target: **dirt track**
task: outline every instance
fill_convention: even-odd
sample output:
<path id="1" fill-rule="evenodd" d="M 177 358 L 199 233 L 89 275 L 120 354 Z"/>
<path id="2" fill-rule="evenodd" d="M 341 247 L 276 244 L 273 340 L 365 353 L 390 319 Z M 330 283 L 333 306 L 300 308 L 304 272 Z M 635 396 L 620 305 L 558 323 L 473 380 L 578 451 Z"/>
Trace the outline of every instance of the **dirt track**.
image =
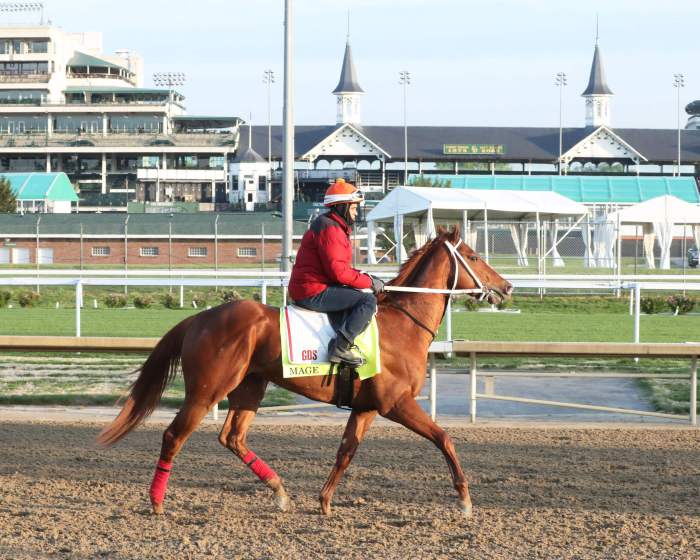
<path id="1" fill-rule="evenodd" d="M 497 427 L 449 428 L 470 480 L 476 515 L 467 521 L 459 513 L 442 456 L 431 445 L 401 428 L 373 427 L 335 496 L 333 515 L 320 516 L 316 498 L 333 461 L 342 430 L 341 426 L 253 426 L 250 445 L 282 475 L 296 507 L 292 513 L 275 512 L 270 494 L 242 465 L 216 443 L 214 426 L 205 426 L 193 435 L 174 465 L 164 518 L 151 516 L 147 492 L 160 444 L 161 427 L 142 427 L 115 448 L 101 451 L 93 443 L 99 426 L 92 424 L 2 422 L 0 426 L 0 558 L 267 558 L 339 557 L 344 559 L 391 558 L 697 558 L 700 554 L 700 432 L 681 428 L 563 429 L 559 428 L 521 429 Z"/>

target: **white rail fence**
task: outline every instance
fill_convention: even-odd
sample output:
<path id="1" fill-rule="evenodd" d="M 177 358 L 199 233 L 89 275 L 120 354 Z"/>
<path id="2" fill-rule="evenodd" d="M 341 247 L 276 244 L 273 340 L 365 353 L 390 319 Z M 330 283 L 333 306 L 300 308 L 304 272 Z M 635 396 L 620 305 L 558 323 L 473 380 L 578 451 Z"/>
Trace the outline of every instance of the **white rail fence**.
<path id="1" fill-rule="evenodd" d="M 75 336 L 81 336 L 81 309 L 84 305 L 83 290 L 85 286 L 112 286 L 139 287 L 152 286 L 179 288 L 180 306 L 184 307 L 184 287 L 256 287 L 261 289 L 261 302 L 267 303 L 267 288 L 285 288 L 288 281 L 286 273 L 272 272 L 263 274 L 259 271 L 228 271 L 224 273 L 207 270 L 193 270 L 179 278 L 171 278 L 168 271 L 138 271 L 149 276 L 114 277 L 114 271 L 91 271 L 89 276 L 74 276 L 75 271 L 55 271 L 37 276 L 34 271 L 14 271 L 14 278 L 7 274 L 5 270 L 0 270 L 0 285 L 9 286 L 75 286 Z M 657 275 L 660 279 L 650 280 L 644 275 L 621 280 L 603 276 L 598 280 L 592 280 L 588 277 L 572 276 L 559 279 L 530 277 L 512 277 L 511 281 L 516 291 L 520 289 L 535 288 L 544 293 L 549 289 L 578 291 L 583 290 L 630 291 L 630 315 L 634 315 L 634 342 L 640 342 L 641 291 L 700 291 L 700 281 L 687 281 L 676 278 L 669 280 L 664 275 Z M 450 300 L 445 317 L 445 328 L 446 340 L 452 340 L 452 305 Z M 282 289 L 282 304 L 286 306 L 286 290 Z M 391 277 L 390 273 L 382 273 L 383 277 Z"/>

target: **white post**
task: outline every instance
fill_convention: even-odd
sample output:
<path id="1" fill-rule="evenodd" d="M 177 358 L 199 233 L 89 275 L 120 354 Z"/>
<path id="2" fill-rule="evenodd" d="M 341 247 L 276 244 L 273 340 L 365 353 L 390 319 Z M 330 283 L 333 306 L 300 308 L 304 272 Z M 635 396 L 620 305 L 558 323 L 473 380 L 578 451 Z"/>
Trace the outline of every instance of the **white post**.
<path id="1" fill-rule="evenodd" d="M 690 424 L 697 427 L 697 374 L 698 356 L 693 356 L 691 364 L 691 375 L 690 398 Z"/>
<path id="2" fill-rule="evenodd" d="M 437 386 L 437 375 L 434 354 L 431 353 L 429 358 L 430 370 L 430 391 L 429 395 L 430 407 L 430 415 L 432 420 L 435 421 L 436 419 L 436 408 Z"/>
<path id="3" fill-rule="evenodd" d="M 616 245 L 617 255 L 617 278 L 618 282 L 617 297 L 620 297 L 620 291 L 619 287 L 621 283 L 621 279 L 622 271 L 621 273 L 622 263 L 622 245 L 621 224 L 621 220 L 619 212 L 617 214 L 617 241 Z"/>
<path id="4" fill-rule="evenodd" d="M 477 384 L 476 353 L 471 351 L 470 356 L 470 415 L 471 423 L 476 423 L 476 390 Z"/>
<path id="5" fill-rule="evenodd" d="M 446 332 L 446 340 L 451 341 L 452 339 L 452 332 L 451 309 L 451 296 L 448 300 L 445 314 Z"/>
<path id="6" fill-rule="evenodd" d="M 634 287 L 634 342 L 639 344 L 640 340 L 640 292 L 641 292 L 639 284 L 635 284 Z"/>
<path id="7" fill-rule="evenodd" d="M 465 242 L 468 238 L 468 224 L 469 226 L 468 217 L 468 212 L 467 210 L 463 210 L 462 215 L 462 238 Z"/>
<path id="8" fill-rule="evenodd" d="M 489 263 L 489 250 L 488 227 L 488 211 L 486 208 L 484 211 L 484 229 L 485 247 L 484 258 L 487 263 Z"/>
<path id="9" fill-rule="evenodd" d="M 261 303 L 263 304 L 267 304 L 267 282 L 263 280 L 261 287 Z"/>
<path id="10" fill-rule="evenodd" d="M 76 323 L 76 337 L 81 337 L 81 309 L 83 297 L 83 288 L 81 280 L 78 280 L 76 283 L 75 297 L 76 313 L 75 317 Z"/>
<path id="11" fill-rule="evenodd" d="M 184 285 L 180 285 L 180 308 L 184 308 Z"/>
<path id="12" fill-rule="evenodd" d="M 634 306 L 635 302 L 634 291 L 632 288 L 629 293 L 630 294 L 629 303 L 629 314 L 630 316 L 634 316 Z"/>

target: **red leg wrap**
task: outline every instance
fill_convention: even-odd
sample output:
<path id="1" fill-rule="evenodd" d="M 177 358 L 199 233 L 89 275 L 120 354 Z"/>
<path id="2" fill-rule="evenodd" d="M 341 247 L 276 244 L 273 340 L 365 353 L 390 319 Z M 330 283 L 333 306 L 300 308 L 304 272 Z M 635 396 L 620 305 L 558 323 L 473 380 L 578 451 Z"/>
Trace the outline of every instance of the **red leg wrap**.
<path id="1" fill-rule="evenodd" d="M 168 482 L 170 475 L 172 466 L 172 462 L 167 462 L 160 459 L 158 460 L 150 490 L 150 495 L 152 503 L 157 504 L 162 504 L 164 500 Z"/>
<path id="2" fill-rule="evenodd" d="M 278 477 L 277 473 L 264 461 L 256 456 L 256 454 L 252 451 L 250 451 L 241 459 L 261 481 L 265 482 Z"/>

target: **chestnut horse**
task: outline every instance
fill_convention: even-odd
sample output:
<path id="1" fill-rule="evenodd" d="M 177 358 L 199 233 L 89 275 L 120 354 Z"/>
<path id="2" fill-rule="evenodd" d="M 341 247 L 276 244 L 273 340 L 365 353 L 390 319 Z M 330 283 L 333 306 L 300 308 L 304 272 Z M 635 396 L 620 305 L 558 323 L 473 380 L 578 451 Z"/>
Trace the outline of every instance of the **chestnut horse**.
<path id="1" fill-rule="evenodd" d="M 117 418 L 101 432 L 97 440 L 105 446 L 115 443 L 140 424 L 156 407 L 164 390 L 181 364 L 185 386 L 184 404 L 164 433 L 161 451 L 150 493 L 154 513 L 162 513 L 166 486 L 173 460 L 187 439 L 210 410 L 228 396 L 229 411 L 218 439 L 247 465 L 273 491 L 276 504 L 282 510 L 288 509 L 290 502 L 280 477 L 246 445 L 246 436 L 269 382 L 317 401 L 334 403 L 336 375 L 331 383 L 326 376 L 287 379 L 282 377 L 279 309 L 251 301 L 241 301 L 222 305 L 187 318 L 170 330 L 159 342 L 143 365 Z M 388 285 L 435 289 L 443 292 L 385 292 L 379 296 L 377 318 L 380 335 L 381 373 L 362 382 L 356 379 L 349 417 L 334 466 L 320 493 L 321 511 L 330 514 L 333 493 L 377 413 L 432 441 L 445 456 L 463 513 L 470 516 L 472 507 L 467 482 L 450 438 L 415 401 L 424 383 L 428 350 L 444 314 L 450 290 L 478 290 L 480 298 L 496 303 L 510 296 L 513 287 L 497 273 L 460 239 L 459 227 L 450 232 L 440 229 L 437 236 L 415 252 Z"/>

